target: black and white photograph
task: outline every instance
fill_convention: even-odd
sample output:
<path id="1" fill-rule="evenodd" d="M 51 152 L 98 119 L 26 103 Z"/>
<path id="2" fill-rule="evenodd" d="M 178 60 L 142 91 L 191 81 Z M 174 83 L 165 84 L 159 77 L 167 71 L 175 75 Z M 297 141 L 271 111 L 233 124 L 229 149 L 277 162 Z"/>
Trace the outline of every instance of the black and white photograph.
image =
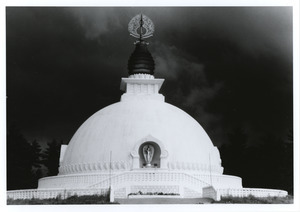
<path id="1" fill-rule="evenodd" d="M 135 206 L 134 210 L 150 210 L 151 206 L 178 211 L 178 207 L 192 207 L 195 211 L 220 209 L 233 206 L 243 210 L 250 205 L 256 210 L 268 211 L 266 206 L 276 206 L 271 211 L 291 211 L 299 208 L 299 106 L 299 52 L 299 24 L 295 28 L 295 17 L 299 17 L 299 3 L 253 5 L 250 0 L 248 5 L 164 5 L 160 6 L 122 5 L 5 5 L 3 14 L 5 22 L 4 32 L 5 40 L 3 81 L 4 85 L 4 118 L 3 141 L 5 169 L 5 205 L 10 210 L 14 206 L 43 205 L 42 208 L 51 205 L 92 205 L 104 210 L 130 210 L 126 207 Z"/>

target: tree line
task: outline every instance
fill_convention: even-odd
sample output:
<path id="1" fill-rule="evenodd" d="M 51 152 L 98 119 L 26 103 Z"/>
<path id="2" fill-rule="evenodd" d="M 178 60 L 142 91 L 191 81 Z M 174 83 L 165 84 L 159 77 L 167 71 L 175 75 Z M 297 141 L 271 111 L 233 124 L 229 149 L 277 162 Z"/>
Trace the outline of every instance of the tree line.
<path id="1" fill-rule="evenodd" d="M 248 145 L 248 135 L 240 128 L 238 128 L 228 135 L 229 143 L 223 145 L 219 148 L 222 161 L 222 165 L 224 168 L 224 174 L 235 175 L 242 178 L 243 187 L 254 188 L 265 188 L 282 189 L 288 191 L 289 194 L 293 194 L 293 132 L 290 130 L 284 139 L 274 137 L 273 135 L 267 135 L 261 138 L 256 145 Z"/>
<path id="2" fill-rule="evenodd" d="M 228 135 L 229 142 L 219 147 L 223 168 L 224 166 L 224 174 L 239 176 L 243 179 L 243 187 L 258 188 L 270 188 L 287 190 L 289 194 L 293 194 L 293 133 L 291 130 L 285 139 L 276 138 L 271 135 L 263 137 L 256 145 L 248 145 L 247 135 L 243 130 L 238 128 Z M 17 189 L 36 188 L 37 184 L 39 178 L 47 176 L 54 176 L 58 174 L 59 159 L 61 142 L 55 140 L 47 143 L 47 147 L 43 151 L 36 139 L 31 142 L 26 140 L 18 128 L 13 126 L 8 129 L 7 138 L 7 190 Z M 44 175 L 42 170 L 47 170 Z"/>
<path id="3" fill-rule="evenodd" d="M 59 159 L 61 142 L 57 142 L 56 140 L 47 143 L 47 147 L 43 150 L 37 140 L 29 141 L 25 138 L 18 127 L 14 125 L 8 128 L 7 135 L 7 190 L 26 189 L 33 188 L 37 188 L 38 183 L 38 179 L 47 176 L 53 176 L 58 174 Z"/>

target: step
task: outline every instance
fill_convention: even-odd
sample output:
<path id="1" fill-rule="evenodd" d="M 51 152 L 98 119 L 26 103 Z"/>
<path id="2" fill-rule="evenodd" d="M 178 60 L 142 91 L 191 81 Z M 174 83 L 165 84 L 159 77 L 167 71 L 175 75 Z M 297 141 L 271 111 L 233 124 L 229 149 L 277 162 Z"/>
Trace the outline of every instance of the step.
<path id="1" fill-rule="evenodd" d="M 121 204 L 210 204 L 212 201 L 212 199 L 206 198 L 160 198 L 157 197 L 153 198 L 148 198 L 136 199 L 132 198 L 128 199 L 115 199 L 115 202 L 117 202 Z"/>

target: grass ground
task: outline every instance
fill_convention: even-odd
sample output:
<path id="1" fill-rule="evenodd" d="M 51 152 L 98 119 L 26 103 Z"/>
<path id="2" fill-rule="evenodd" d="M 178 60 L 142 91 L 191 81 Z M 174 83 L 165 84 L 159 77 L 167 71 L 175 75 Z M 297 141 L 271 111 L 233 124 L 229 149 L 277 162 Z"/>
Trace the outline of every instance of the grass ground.
<path id="1" fill-rule="evenodd" d="M 231 204 L 272 204 L 293 204 L 293 196 L 287 195 L 289 196 L 283 197 L 268 197 L 260 198 L 249 195 L 251 196 L 241 198 L 237 197 L 231 197 L 233 196 L 226 197 L 222 197 L 220 201 L 215 201 L 211 203 Z"/>
<path id="2" fill-rule="evenodd" d="M 177 198 L 156 198 L 134 199 L 116 199 L 114 203 L 110 203 L 108 195 L 94 195 L 90 196 L 72 196 L 66 199 L 57 198 L 49 199 L 38 199 L 16 200 L 8 199 L 7 202 L 8 205 L 50 205 L 73 204 L 210 204 L 208 203 L 215 204 L 293 204 L 293 196 L 281 197 L 273 197 L 259 198 L 252 196 L 245 197 L 241 198 L 235 197 L 224 197 L 219 201 L 214 201 L 210 199 L 204 198 L 189 198 L 185 199 Z"/>
<path id="3" fill-rule="evenodd" d="M 107 195 L 89 195 L 85 196 L 72 196 L 65 199 L 60 198 L 44 199 L 35 199 L 17 200 L 8 199 L 7 202 L 8 205 L 49 205 L 56 204 L 54 205 L 67 204 L 111 204 L 109 201 L 109 196 Z"/>

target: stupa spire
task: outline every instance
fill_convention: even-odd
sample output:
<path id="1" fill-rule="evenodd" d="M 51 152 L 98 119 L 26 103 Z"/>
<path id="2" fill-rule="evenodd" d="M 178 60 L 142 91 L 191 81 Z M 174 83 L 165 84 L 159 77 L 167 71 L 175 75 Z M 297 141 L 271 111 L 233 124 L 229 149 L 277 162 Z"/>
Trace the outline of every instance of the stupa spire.
<path id="1" fill-rule="evenodd" d="M 139 35 L 140 33 L 139 41 L 142 42 L 143 26 L 143 20 L 142 19 L 143 17 L 141 12 L 140 21 L 140 30 Z"/>
<path id="2" fill-rule="evenodd" d="M 141 13 L 132 18 L 128 25 L 128 30 L 131 36 L 132 36 L 139 39 L 134 43 L 136 47 L 134 51 L 131 55 L 128 62 L 128 71 L 129 75 L 140 74 L 148 74 L 153 75 L 154 73 L 155 66 L 153 58 L 147 47 L 148 43 L 144 40 L 146 39 L 152 36 L 153 36 L 154 30 L 154 25 L 150 18 L 149 18 Z"/>

